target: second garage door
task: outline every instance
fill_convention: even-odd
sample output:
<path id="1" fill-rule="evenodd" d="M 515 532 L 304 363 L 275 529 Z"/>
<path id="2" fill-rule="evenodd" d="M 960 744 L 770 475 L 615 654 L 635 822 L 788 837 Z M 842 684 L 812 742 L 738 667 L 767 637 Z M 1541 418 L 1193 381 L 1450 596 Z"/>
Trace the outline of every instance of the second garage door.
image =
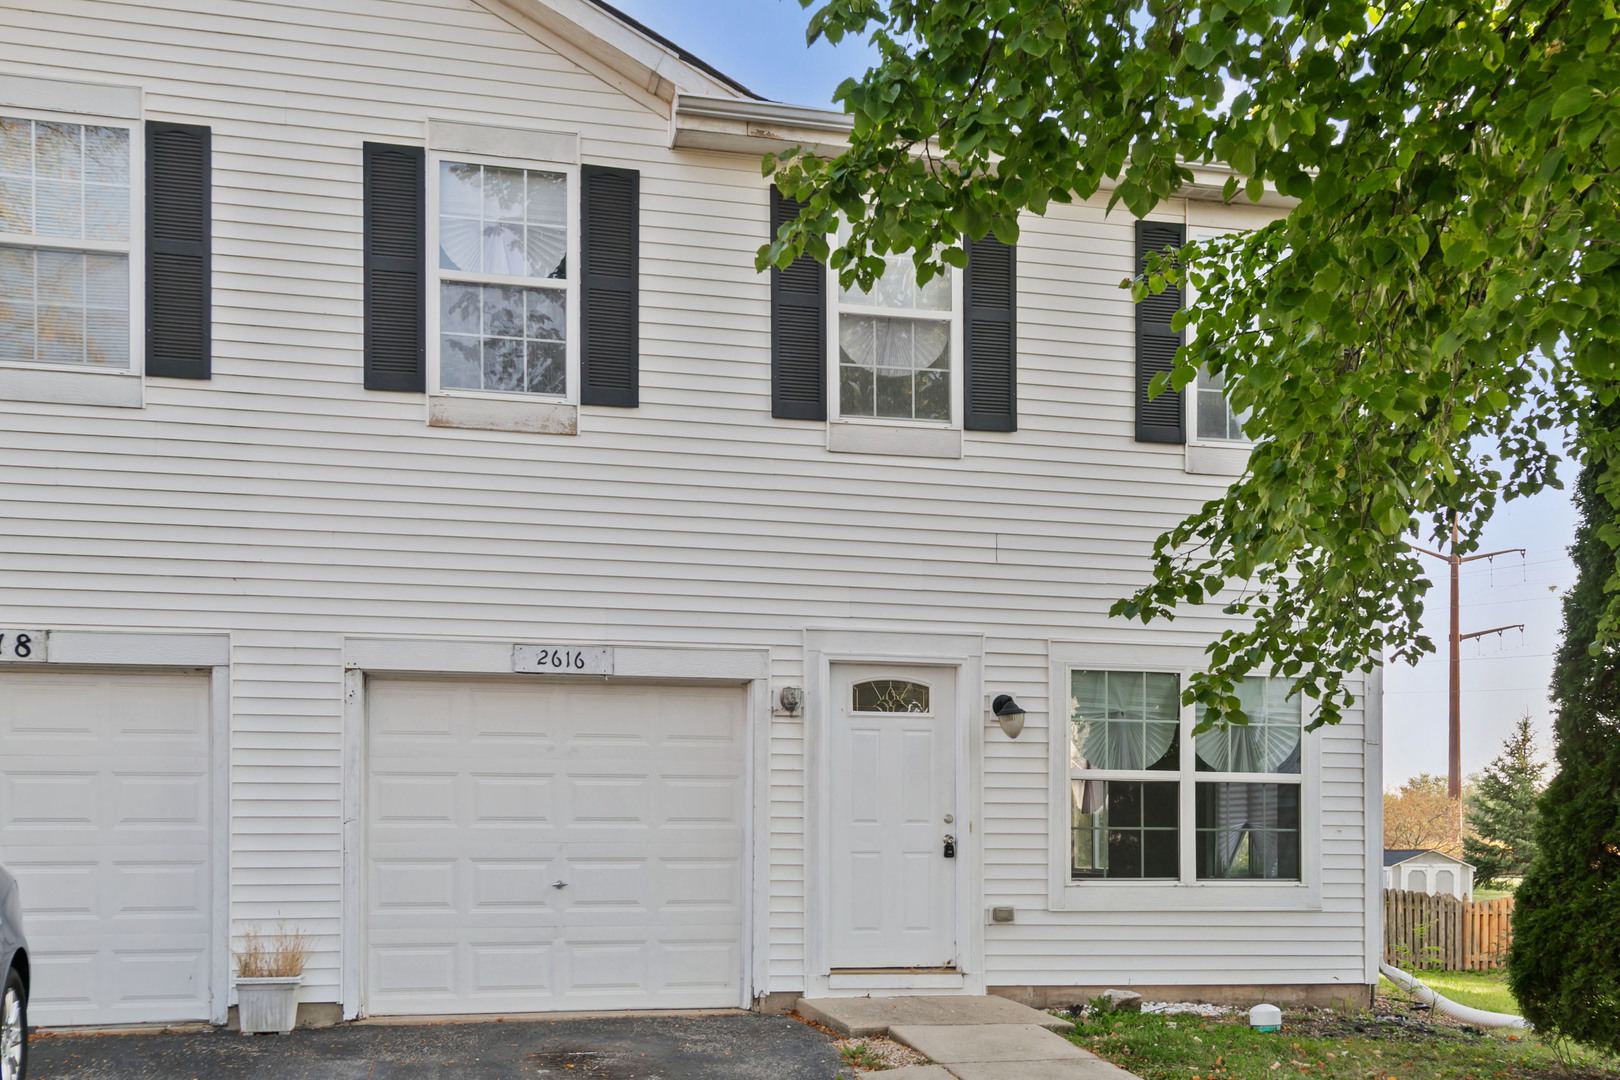
<path id="1" fill-rule="evenodd" d="M 209 682 L 207 675 L 0 670 L 0 860 L 18 879 L 35 974 L 28 1017 L 39 1025 L 96 1025 L 205 1020 L 210 1014 L 209 970 L 212 951 Z"/>
<path id="2" fill-rule="evenodd" d="M 745 697 L 741 688 L 594 685 L 373 678 L 368 685 L 366 1008 L 372 1014 L 725 1007 L 741 1000 Z"/>

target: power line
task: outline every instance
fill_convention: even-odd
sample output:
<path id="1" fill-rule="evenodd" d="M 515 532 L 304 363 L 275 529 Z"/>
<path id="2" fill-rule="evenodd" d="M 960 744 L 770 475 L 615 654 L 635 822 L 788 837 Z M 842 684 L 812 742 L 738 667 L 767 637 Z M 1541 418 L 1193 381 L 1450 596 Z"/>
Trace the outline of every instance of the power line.
<path id="1" fill-rule="evenodd" d="M 1461 568 L 1463 564 L 1488 559 L 1515 553 L 1523 558 L 1528 554 L 1524 548 L 1506 549 L 1463 556 L 1458 553 L 1460 538 L 1457 513 L 1453 510 L 1450 522 L 1451 544 L 1447 555 L 1409 544 L 1412 550 L 1445 561 L 1450 569 L 1449 691 L 1448 740 L 1448 796 L 1457 802 L 1461 814 L 1461 671 L 1460 644 L 1462 640 L 1503 633 L 1511 629 L 1524 630 L 1524 624 L 1507 625 L 1465 634 L 1460 633 L 1459 621 Z M 1522 572 L 1528 578 L 1528 566 Z"/>

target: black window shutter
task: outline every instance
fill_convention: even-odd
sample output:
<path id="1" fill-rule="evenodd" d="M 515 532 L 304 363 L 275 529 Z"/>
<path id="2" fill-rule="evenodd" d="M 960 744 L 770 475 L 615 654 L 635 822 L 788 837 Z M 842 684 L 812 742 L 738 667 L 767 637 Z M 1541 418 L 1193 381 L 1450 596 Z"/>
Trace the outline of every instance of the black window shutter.
<path id="1" fill-rule="evenodd" d="M 363 148 L 364 220 L 364 388 L 372 390 L 423 392 L 425 388 L 426 253 L 425 248 L 425 154 L 423 148 L 366 142 Z"/>
<path id="2" fill-rule="evenodd" d="M 633 408 L 639 406 L 639 171 L 586 165 L 581 168 L 582 229 L 581 314 L 580 342 L 582 404 Z"/>
<path id="3" fill-rule="evenodd" d="M 1016 249 L 987 235 L 983 240 L 967 242 L 968 263 L 964 280 L 964 369 L 965 429 L 1007 432 L 1017 431 Z"/>
<path id="4" fill-rule="evenodd" d="M 150 121 L 146 125 L 146 266 L 145 271 L 146 375 L 159 377 L 209 379 L 211 375 L 211 132 L 209 127 Z"/>
<path id="5" fill-rule="evenodd" d="M 1167 389 L 1149 401 L 1148 394 L 1149 383 L 1157 373 L 1173 370 L 1175 354 L 1182 343 L 1182 333 L 1172 328 L 1172 320 L 1184 304 L 1181 285 L 1170 285 L 1162 293 L 1149 295 L 1136 306 L 1136 343 L 1135 370 L 1136 442 L 1185 443 L 1185 414 L 1181 393 Z M 1184 224 L 1155 221 L 1137 221 L 1135 228 L 1135 273 L 1144 273 L 1146 253 L 1170 248 L 1179 249 L 1185 242 Z"/>
<path id="6" fill-rule="evenodd" d="M 772 359 L 772 416 L 776 418 L 821 421 L 826 420 L 826 381 L 827 267 L 807 254 L 796 259 L 785 269 L 771 268 Z M 780 226 L 796 218 L 803 204 L 785 197 L 773 185 L 771 189 L 770 238 L 774 240 Z"/>

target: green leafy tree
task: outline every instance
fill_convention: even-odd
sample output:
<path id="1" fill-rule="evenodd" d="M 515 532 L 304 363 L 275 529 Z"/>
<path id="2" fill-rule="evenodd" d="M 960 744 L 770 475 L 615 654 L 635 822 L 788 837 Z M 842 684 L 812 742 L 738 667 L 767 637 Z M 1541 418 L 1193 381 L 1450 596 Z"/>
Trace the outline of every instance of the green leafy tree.
<path id="1" fill-rule="evenodd" d="M 854 122 L 850 146 L 832 159 L 794 152 L 764 162 L 777 185 L 808 205 L 759 255 L 761 267 L 809 252 L 837 267 L 845 284 L 870 285 L 887 253 L 912 252 L 921 277 L 964 262 L 963 237 L 1018 241 L 1020 214 L 1097 195 L 1139 217 L 1179 191 L 1195 164 L 1230 168 L 1227 199 L 1258 198 L 1269 187 L 1296 201 L 1281 220 L 1246 233 L 1191 244 L 1129 284 L 1138 299 L 1174 278 L 1191 280 L 1198 299 L 1182 319 L 1196 329 L 1168 383 L 1185 388 L 1200 365 L 1221 374 L 1256 446 L 1242 479 L 1158 540 L 1149 583 L 1113 611 L 1147 621 L 1213 599 L 1241 618 L 1210 647 L 1210 664 L 1186 689 L 1213 722 L 1242 718 L 1236 688 L 1251 670 L 1290 675 L 1319 706 L 1314 723 L 1336 722 L 1352 699 L 1345 676 L 1388 655 L 1411 662 L 1434 647 L 1418 626 L 1428 579 L 1403 540 L 1423 523 L 1463 516 L 1462 551 L 1472 550 L 1497 503 L 1556 483 L 1557 427 L 1568 426 L 1600 464 L 1598 490 L 1620 498 L 1615 432 L 1589 422 L 1591 403 L 1613 400 L 1620 377 L 1620 188 L 1615 175 L 1620 146 L 1620 20 L 1613 0 L 1455 0 L 1385 4 L 1336 0 L 799 0 L 814 8 L 809 38 L 868 34 L 881 55 L 877 66 L 836 92 Z M 1612 593 L 1596 627 L 1605 634 L 1620 624 L 1620 592 Z"/>
<path id="2" fill-rule="evenodd" d="M 1507 878 L 1521 878 L 1535 856 L 1534 830 L 1545 765 L 1535 759 L 1536 747 L 1529 712 L 1520 717 L 1498 756 L 1475 781 L 1467 803 L 1469 834 L 1463 841 L 1464 858 L 1476 867 L 1476 883 L 1488 884 Z"/>
<path id="3" fill-rule="evenodd" d="M 1606 537 L 1616 526 L 1616 510 L 1600 492 L 1601 465 L 1588 464 L 1577 481 L 1576 504 L 1582 515 L 1571 551 L 1578 571 L 1575 587 L 1565 596 L 1563 639 L 1556 655 L 1552 691 L 1556 714 L 1554 728 L 1556 773 L 1541 797 L 1535 835 L 1537 853 L 1515 894 L 1514 933 L 1509 959 L 1509 983 L 1526 1016 L 1538 1029 L 1555 1031 L 1620 1054 L 1620 652 L 1612 647 L 1589 649 L 1609 600 L 1604 591 L 1616 558 Z M 1596 418 L 1612 424 L 1620 420 L 1620 408 L 1608 408 Z"/>

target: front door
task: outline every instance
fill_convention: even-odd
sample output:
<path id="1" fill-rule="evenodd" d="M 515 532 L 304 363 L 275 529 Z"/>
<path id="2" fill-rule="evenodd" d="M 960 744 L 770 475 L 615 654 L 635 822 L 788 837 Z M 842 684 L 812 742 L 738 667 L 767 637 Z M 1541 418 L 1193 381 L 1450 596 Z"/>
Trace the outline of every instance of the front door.
<path id="1" fill-rule="evenodd" d="M 830 966 L 833 970 L 956 967 L 954 843 L 960 843 L 955 800 L 955 749 L 954 669 L 843 664 L 832 669 L 830 784 L 831 926 Z"/>

